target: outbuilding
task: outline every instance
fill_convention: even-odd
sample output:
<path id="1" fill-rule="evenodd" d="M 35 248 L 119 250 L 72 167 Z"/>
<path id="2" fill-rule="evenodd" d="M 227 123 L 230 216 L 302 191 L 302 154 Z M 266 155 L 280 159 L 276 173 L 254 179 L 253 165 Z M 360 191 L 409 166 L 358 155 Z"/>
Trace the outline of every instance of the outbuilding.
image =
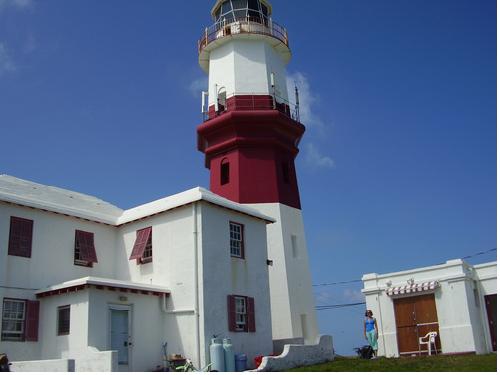
<path id="1" fill-rule="evenodd" d="M 431 333 L 436 333 L 435 346 L 431 346 L 431 354 L 441 353 L 446 354 L 471 353 L 483 354 L 496 351 L 496 318 L 497 266 L 496 262 L 475 265 L 471 265 L 462 260 L 451 260 L 443 264 L 386 274 L 367 274 L 363 276 L 364 287 L 363 291 L 368 309 L 372 310 L 378 322 L 379 332 L 379 355 L 389 357 L 423 355 L 428 354 L 428 345 L 423 343 L 428 341 Z"/>

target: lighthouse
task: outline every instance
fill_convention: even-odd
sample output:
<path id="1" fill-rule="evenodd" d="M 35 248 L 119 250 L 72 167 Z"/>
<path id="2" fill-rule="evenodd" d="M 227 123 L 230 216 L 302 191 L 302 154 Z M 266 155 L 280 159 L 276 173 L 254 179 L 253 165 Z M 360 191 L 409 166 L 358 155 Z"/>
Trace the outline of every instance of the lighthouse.
<path id="1" fill-rule="evenodd" d="M 299 99 L 297 89 L 291 99 L 288 95 L 286 68 L 291 58 L 290 42 L 286 28 L 274 21 L 272 4 L 266 0 L 218 0 L 212 9 L 213 25 L 205 29 L 198 43 L 200 67 L 208 74 L 208 89 L 202 96 L 203 123 L 197 127 L 198 149 L 205 154 L 205 165 L 210 171 L 210 191 L 235 202 L 251 206 L 264 214 L 275 218 L 276 222 L 268 227 L 267 238 L 273 340 L 277 343 L 312 343 L 317 339 L 318 333 L 304 227 L 295 164 L 301 139 L 306 129 L 300 121 Z"/>

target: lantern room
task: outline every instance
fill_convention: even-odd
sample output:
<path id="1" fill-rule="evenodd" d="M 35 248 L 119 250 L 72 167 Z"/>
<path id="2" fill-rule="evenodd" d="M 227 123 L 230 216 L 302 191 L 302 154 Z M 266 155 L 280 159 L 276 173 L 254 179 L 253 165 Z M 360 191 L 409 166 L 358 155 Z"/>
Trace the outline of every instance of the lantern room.
<path id="1" fill-rule="evenodd" d="M 239 20 L 245 20 L 250 19 L 256 22 L 267 24 L 268 20 L 271 15 L 272 7 L 267 1 L 261 0 L 219 0 L 212 10 L 212 15 L 215 22 L 222 22 L 225 20 L 230 23 Z"/>

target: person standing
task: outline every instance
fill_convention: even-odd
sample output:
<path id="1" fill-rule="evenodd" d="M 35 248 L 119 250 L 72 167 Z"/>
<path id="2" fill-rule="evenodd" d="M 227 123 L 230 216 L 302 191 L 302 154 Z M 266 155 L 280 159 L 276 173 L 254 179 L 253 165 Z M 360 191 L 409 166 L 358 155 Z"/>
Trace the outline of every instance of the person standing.
<path id="1" fill-rule="evenodd" d="M 366 310 L 365 314 L 364 325 L 364 335 L 374 352 L 375 357 L 377 357 L 378 347 L 378 329 L 377 320 L 373 316 L 373 312 L 370 310 Z"/>

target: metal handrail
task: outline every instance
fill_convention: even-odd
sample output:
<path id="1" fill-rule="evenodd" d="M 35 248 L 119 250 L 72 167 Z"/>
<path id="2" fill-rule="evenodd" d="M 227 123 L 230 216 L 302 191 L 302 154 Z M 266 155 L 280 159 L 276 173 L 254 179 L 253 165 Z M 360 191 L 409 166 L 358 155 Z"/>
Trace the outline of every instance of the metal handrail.
<path id="1" fill-rule="evenodd" d="M 280 112 L 295 121 L 300 123 L 300 112 L 298 103 L 292 103 L 278 95 L 262 94 L 254 94 L 235 93 L 231 94 L 228 94 L 226 100 L 226 105 L 219 104 L 223 108 L 216 112 L 210 116 L 211 112 L 204 113 L 204 122 L 230 111 L 261 110 L 276 110 Z M 239 99 L 235 101 L 230 100 L 235 97 Z"/>
<path id="2" fill-rule="evenodd" d="M 204 33 L 198 42 L 198 50 L 200 54 L 204 48 L 214 41 L 230 35 L 245 34 L 255 34 L 271 36 L 279 40 L 289 48 L 289 40 L 286 28 L 276 23 L 270 18 L 263 21 L 261 18 L 248 16 L 243 18 L 238 18 L 234 21 L 228 23 L 225 19 L 205 29 Z"/>

